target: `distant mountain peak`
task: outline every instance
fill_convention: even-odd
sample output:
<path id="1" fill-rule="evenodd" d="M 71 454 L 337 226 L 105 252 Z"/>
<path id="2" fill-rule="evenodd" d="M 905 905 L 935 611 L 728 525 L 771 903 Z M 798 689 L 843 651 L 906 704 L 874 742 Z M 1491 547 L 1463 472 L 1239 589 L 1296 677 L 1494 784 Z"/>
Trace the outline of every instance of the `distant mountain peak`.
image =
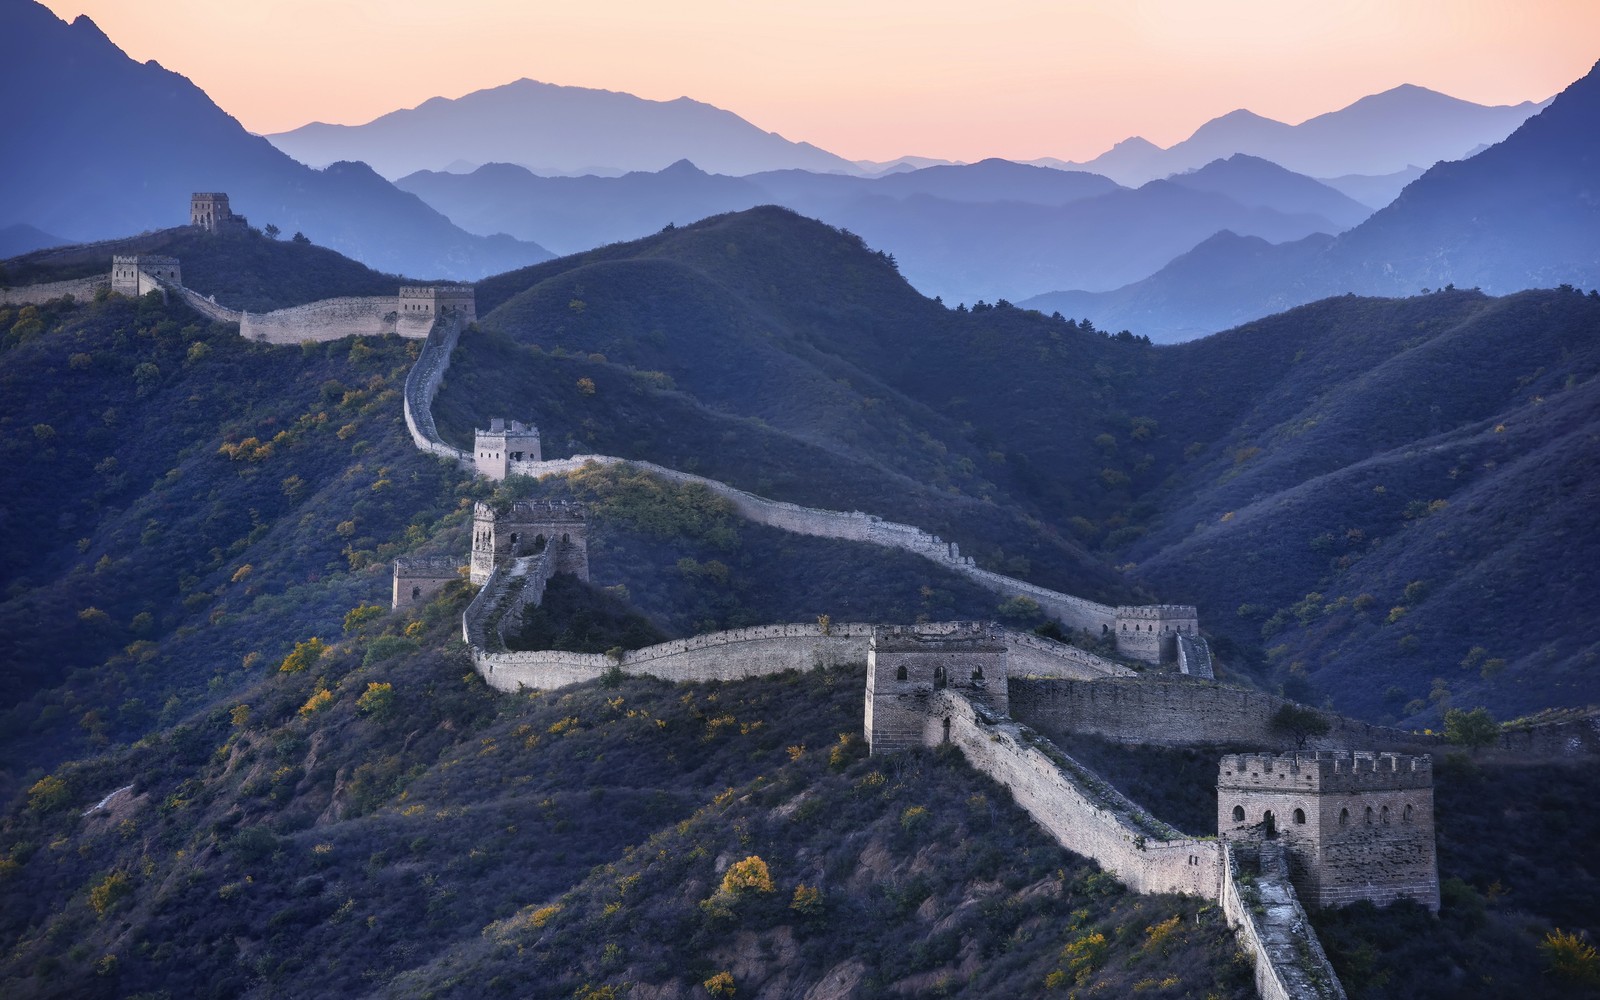
<path id="1" fill-rule="evenodd" d="M 314 124 L 265 137 L 277 147 L 303 163 L 318 164 L 340 159 L 358 159 L 371 164 L 384 176 L 401 177 L 423 170 L 441 170 L 451 161 L 523 163 L 542 175 L 615 175 L 638 171 L 655 172 L 686 158 L 707 173 L 740 176 L 767 170 L 794 168 L 823 172 L 861 173 L 854 164 L 808 143 L 796 142 L 761 128 L 732 112 L 685 96 L 662 101 L 618 91 L 559 85 L 524 78 L 454 98 L 434 97 L 412 108 L 393 111 L 360 125 L 336 129 Z"/>

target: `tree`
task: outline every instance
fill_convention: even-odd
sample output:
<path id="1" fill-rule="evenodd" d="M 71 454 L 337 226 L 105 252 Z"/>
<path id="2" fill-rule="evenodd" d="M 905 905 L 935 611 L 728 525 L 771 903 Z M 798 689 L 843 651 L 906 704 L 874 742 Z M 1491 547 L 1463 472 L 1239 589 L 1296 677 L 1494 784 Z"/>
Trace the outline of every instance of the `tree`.
<path id="1" fill-rule="evenodd" d="M 1272 717 L 1269 722 L 1269 729 L 1273 732 L 1293 740 L 1297 749 L 1304 749 L 1308 738 L 1325 735 L 1331 731 L 1331 723 L 1317 711 L 1302 705 L 1289 703 L 1282 706 Z"/>
<path id="2" fill-rule="evenodd" d="M 282 232 L 275 224 L 267 224 L 264 228 L 263 232 L 269 239 L 276 240 Z"/>
<path id="3" fill-rule="evenodd" d="M 311 243 L 310 239 L 302 233 L 304 232 L 296 231 L 292 238 L 292 243 L 309 245 Z"/>
<path id="4" fill-rule="evenodd" d="M 1444 737 L 1446 742 L 1473 750 L 1491 746 L 1498 743 L 1500 728 L 1486 708 L 1481 706 L 1470 711 L 1453 708 L 1446 710 L 1444 718 Z"/>

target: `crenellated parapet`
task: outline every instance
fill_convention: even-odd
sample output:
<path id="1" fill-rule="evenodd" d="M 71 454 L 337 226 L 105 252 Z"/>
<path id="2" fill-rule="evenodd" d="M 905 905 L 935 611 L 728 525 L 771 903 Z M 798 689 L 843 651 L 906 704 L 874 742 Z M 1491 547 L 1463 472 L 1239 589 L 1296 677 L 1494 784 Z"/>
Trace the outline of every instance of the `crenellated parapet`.
<path id="1" fill-rule="evenodd" d="M 1227 754 L 1220 759 L 1221 780 L 1228 788 L 1249 789 L 1277 789 L 1290 786 L 1317 792 L 1431 788 L 1433 782 L 1432 759 L 1430 755 L 1411 755 L 1389 752 L 1324 750 L 1281 754 Z"/>

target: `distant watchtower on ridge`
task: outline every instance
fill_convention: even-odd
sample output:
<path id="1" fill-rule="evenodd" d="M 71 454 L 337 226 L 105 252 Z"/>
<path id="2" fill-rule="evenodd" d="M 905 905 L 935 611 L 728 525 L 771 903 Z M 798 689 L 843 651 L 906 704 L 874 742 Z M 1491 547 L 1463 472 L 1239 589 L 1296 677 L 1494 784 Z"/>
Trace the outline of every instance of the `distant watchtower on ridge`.
<path id="1" fill-rule="evenodd" d="M 219 192 L 194 192 L 191 198 L 191 218 L 190 225 L 215 233 L 249 228 L 246 217 L 234 214 L 231 210 L 228 194 Z"/>
<path id="2" fill-rule="evenodd" d="M 504 480 L 511 471 L 514 463 L 542 461 L 540 433 L 536 426 L 526 425 L 514 420 L 508 422 L 502 418 L 491 418 L 489 429 L 474 429 L 474 467 L 479 474 L 496 481 Z"/>

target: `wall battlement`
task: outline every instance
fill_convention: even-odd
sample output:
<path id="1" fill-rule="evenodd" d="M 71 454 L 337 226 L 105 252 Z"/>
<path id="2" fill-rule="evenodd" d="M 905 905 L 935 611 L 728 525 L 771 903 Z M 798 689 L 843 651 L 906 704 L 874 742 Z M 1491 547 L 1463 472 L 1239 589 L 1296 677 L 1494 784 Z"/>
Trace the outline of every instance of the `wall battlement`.
<path id="1" fill-rule="evenodd" d="M 1267 754 L 1228 754 L 1221 757 L 1219 787 L 1243 789 L 1296 787 L 1315 792 L 1324 791 L 1386 790 L 1428 788 L 1432 786 L 1432 760 L 1430 755 L 1415 756 L 1388 752 L 1324 750 L 1281 755 Z"/>

